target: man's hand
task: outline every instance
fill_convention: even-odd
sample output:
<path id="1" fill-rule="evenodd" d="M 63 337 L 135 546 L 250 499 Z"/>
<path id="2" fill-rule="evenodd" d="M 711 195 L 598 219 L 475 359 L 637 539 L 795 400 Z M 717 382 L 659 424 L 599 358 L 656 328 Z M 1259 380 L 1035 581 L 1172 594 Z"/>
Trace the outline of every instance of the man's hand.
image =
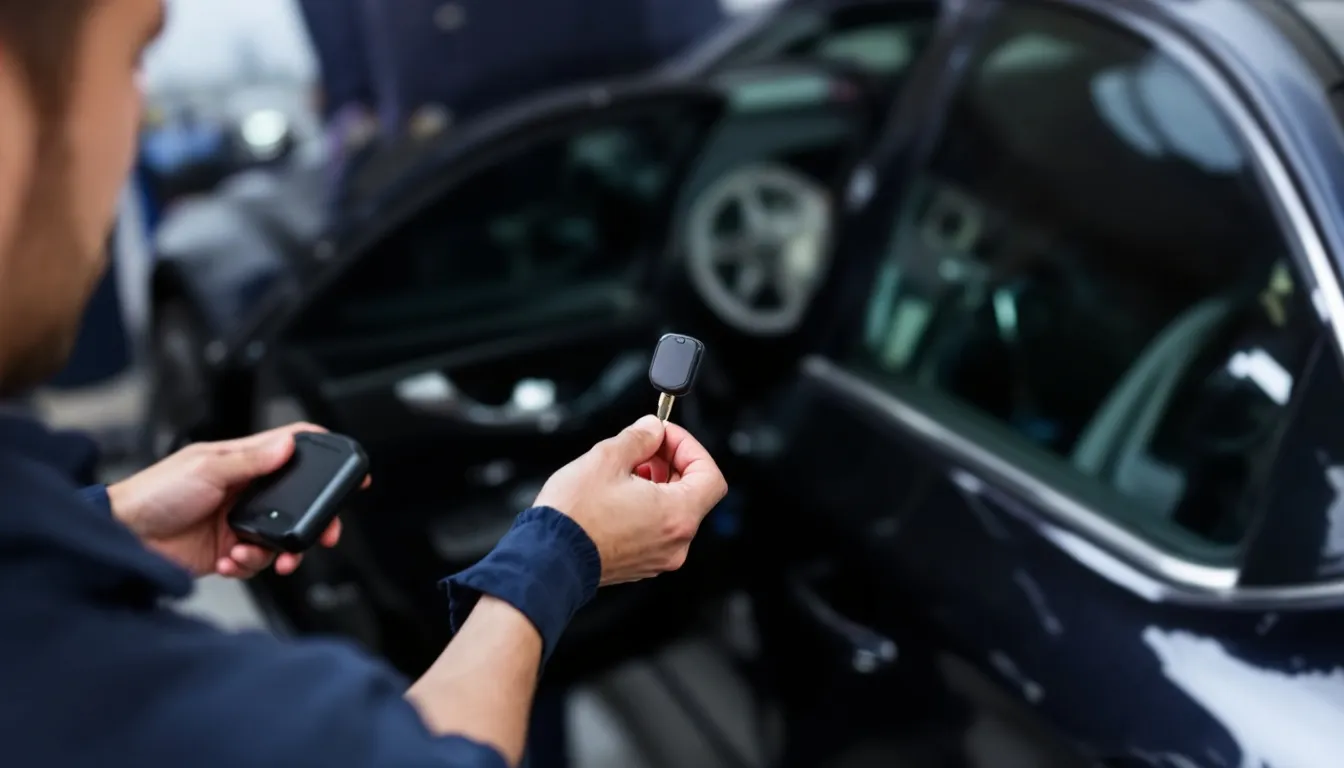
<path id="1" fill-rule="evenodd" d="M 255 545 L 241 543 L 228 524 L 227 515 L 237 495 L 253 481 L 282 467 L 294 452 L 294 433 L 326 431 L 315 425 L 298 423 L 241 439 L 223 442 L 193 444 L 128 479 L 107 488 L 114 516 L 133 531 L 145 545 L 189 570 L 197 577 L 216 573 L 231 578 L 250 578 L 274 562 L 280 574 L 292 573 L 299 565 L 302 556 L 285 553 L 275 560 L 275 554 Z M 321 544 L 334 547 L 341 535 L 339 519 L 322 534 Z"/>
<path id="2" fill-rule="evenodd" d="M 612 438 L 597 444 L 594 448 L 550 477 L 537 498 L 536 506 L 549 506 L 573 518 L 593 540 L 601 557 L 603 585 L 635 581 L 678 569 L 685 562 L 691 542 L 702 520 L 728 491 L 725 479 L 706 449 L 683 428 L 648 415 Z"/>

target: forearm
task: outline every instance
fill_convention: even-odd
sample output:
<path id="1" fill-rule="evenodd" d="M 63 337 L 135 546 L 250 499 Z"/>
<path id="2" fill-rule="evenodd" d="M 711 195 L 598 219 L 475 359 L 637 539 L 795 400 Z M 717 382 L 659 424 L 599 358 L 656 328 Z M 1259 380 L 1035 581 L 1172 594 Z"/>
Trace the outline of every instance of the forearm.
<path id="1" fill-rule="evenodd" d="M 503 601 L 486 596 L 481 598 L 457 635 L 434 664 L 407 692 L 407 698 L 414 704 L 429 729 L 439 735 L 458 735 L 495 747 L 514 766 L 521 760 L 531 704 L 538 678 L 542 649 L 541 636 L 531 622 L 519 611 Z"/>
<path id="2" fill-rule="evenodd" d="M 532 701 L 540 671 L 575 612 L 595 594 L 601 575 L 601 561 L 593 542 L 576 523 L 553 509 L 535 508 L 523 512 L 492 552 L 474 566 L 446 580 L 454 639 L 428 672 L 406 694 L 434 733 L 459 735 L 495 748 L 513 765 L 521 759 Z"/>

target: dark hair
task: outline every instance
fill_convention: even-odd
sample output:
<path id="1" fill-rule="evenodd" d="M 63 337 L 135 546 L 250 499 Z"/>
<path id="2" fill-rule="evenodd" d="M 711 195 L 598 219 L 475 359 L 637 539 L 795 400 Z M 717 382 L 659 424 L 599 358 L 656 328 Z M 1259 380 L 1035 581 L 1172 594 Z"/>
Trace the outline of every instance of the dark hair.
<path id="1" fill-rule="evenodd" d="M 0 0 L 0 47 L 9 52 L 12 59 L 23 70 L 29 95 L 40 116 L 50 118 L 59 114 L 66 104 L 74 78 L 76 43 L 93 0 Z"/>

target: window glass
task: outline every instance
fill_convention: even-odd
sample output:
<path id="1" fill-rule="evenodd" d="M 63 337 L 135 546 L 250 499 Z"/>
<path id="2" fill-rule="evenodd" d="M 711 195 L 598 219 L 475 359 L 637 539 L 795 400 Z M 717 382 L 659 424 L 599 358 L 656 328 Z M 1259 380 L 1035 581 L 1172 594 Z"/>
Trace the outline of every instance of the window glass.
<path id="1" fill-rule="evenodd" d="M 1189 75 L 1138 38 L 1073 14 L 1019 7 L 1003 13 L 967 73 L 931 159 L 903 200 L 867 315 L 856 363 L 879 382 L 1062 490 L 1193 556 L 1227 556 L 1246 531 L 1253 501 L 1246 492 L 1282 421 L 1295 379 L 1318 333 L 1283 237 L 1239 138 L 1214 102 Z"/>
<path id="2" fill-rule="evenodd" d="M 697 106 L 652 110 L 579 132 L 537 141 L 488 166 L 436 200 L 366 255 L 307 314 L 299 335 L 339 338 L 370 333 L 402 333 L 436 325 L 477 322 L 550 306 L 560 313 L 567 304 L 578 310 L 634 290 L 648 250 L 658 247 L 677 172 L 688 162 L 713 117 Z"/>
<path id="3" fill-rule="evenodd" d="M 1302 15 L 1322 36 L 1331 47 L 1342 56 L 1344 56 L 1344 4 L 1336 0 L 1294 0 L 1293 4 L 1299 9 Z"/>
<path id="4" fill-rule="evenodd" d="M 752 64 L 777 59 L 821 59 L 849 64 L 883 78 L 896 78 L 906 71 L 932 34 L 936 12 L 935 4 L 855 3 L 851 5 L 825 11 L 811 9 L 785 12 L 723 61 L 726 66 Z"/>

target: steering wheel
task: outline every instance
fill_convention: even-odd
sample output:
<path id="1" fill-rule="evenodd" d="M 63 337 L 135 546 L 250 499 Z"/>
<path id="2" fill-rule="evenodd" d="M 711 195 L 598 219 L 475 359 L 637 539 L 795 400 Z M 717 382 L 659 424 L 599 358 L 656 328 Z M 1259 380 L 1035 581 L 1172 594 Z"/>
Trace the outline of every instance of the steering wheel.
<path id="1" fill-rule="evenodd" d="M 687 264 L 691 283 L 714 314 L 737 331 L 756 336 L 777 336 L 796 331 L 829 266 L 833 206 L 825 188 L 809 177 L 781 164 L 765 162 L 740 166 L 711 183 L 691 206 L 686 226 Z"/>

